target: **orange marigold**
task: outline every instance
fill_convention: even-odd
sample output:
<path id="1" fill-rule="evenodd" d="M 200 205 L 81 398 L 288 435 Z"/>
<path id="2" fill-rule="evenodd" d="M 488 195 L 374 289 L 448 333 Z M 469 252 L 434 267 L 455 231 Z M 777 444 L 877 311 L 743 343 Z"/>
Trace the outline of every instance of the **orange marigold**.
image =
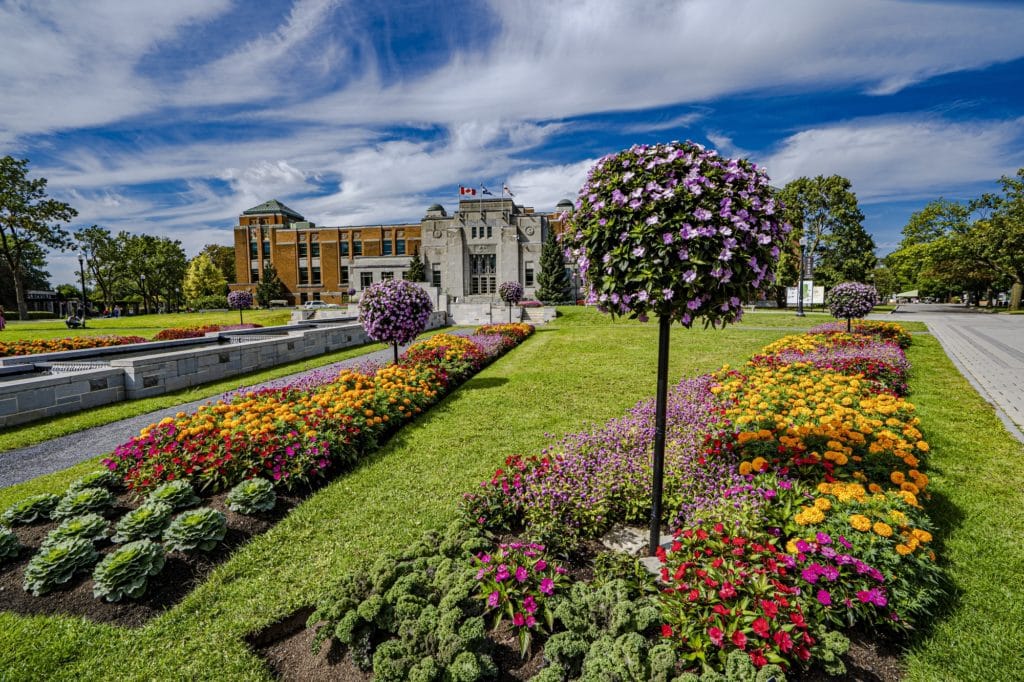
<path id="1" fill-rule="evenodd" d="M 887 524 L 880 522 L 875 522 L 871 529 L 880 536 L 888 538 L 892 536 L 893 532 L 892 527 Z"/>
<path id="2" fill-rule="evenodd" d="M 865 516 L 858 514 L 854 514 L 849 517 L 849 523 L 854 529 L 863 532 L 867 532 L 871 527 L 871 520 Z"/>

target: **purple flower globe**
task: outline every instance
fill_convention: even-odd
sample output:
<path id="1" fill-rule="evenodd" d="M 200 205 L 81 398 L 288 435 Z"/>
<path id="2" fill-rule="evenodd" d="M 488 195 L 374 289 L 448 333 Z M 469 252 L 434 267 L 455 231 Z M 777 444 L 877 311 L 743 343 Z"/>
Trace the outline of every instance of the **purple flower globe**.
<path id="1" fill-rule="evenodd" d="M 698 318 L 715 327 L 741 318 L 743 301 L 755 300 L 773 281 L 773 271 L 784 237 L 792 228 L 782 220 L 782 206 L 775 198 L 766 173 L 747 160 L 728 159 L 691 141 L 639 146 L 600 159 L 589 172 L 562 240 L 568 258 L 577 263 L 587 283 L 587 302 L 608 313 L 646 320 L 651 313 L 691 326 Z"/>
<path id="2" fill-rule="evenodd" d="M 830 290 L 826 296 L 826 303 L 829 307 L 831 313 L 836 319 L 847 319 L 847 330 L 850 331 L 850 321 L 855 318 L 861 318 L 868 314 L 879 301 L 878 292 L 873 286 L 855 282 L 845 282 L 837 285 Z"/>
<path id="3" fill-rule="evenodd" d="M 507 281 L 499 285 L 498 292 L 501 300 L 511 305 L 517 303 L 523 298 L 524 292 L 523 286 L 519 282 L 513 281 Z"/>
<path id="4" fill-rule="evenodd" d="M 397 346 L 411 341 L 427 328 L 433 307 L 432 300 L 425 290 L 411 282 L 404 280 L 385 280 L 374 284 L 363 291 L 359 303 L 359 320 L 370 337 L 375 340 L 393 344 L 397 356 Z"/>
<path id="5" fill-rule="evenodd" d="M 229 293 L 227 298 L 229 307 L 233 309 L 247 309 L 252 307 L 253 303 L 253 295 L 247 291 L 233 291 Z"/>

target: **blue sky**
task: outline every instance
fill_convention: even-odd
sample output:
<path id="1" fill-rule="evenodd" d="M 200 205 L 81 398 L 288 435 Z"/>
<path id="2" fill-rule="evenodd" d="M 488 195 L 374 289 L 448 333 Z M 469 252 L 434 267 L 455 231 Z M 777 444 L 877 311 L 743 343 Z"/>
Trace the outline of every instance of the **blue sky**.
<path id="1" fill-rule="evenodd" d="M 690 139 L 761 164 L 778 187 L 797 177 L 836 173 L 850 178 L 881 255 L 892 249 L 908 216 L 934 197 L 962 200 L 996 188 L 996 179 L 1024 165 L 1024 3 L 878 0 L 636 0 L 363 1 L 91 0 L 0 2 L 0 153 L 30 158 L 33 174 L 47 176 L 51 195 L 70 202 L 80 213 L 73 227 L 91 225 L 179 238 L 191 257 L 206 243 L 229 244 L 240 211 L 274 197 L 323 226 L 418 220 L 434 201 L 454 208 L 459 185 L 510 186 L 518 201 L 550 211 L 561 198 L 574 198 L 592 161 L 635 143 Z M 52 254 L 52 284 L 74 281 L 74 254 Z"/>

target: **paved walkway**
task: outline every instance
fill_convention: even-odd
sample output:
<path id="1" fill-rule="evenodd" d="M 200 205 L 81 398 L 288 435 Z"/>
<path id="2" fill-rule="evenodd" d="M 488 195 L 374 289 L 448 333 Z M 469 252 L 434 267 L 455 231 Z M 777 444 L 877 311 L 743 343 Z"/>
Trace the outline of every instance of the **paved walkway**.
<path id="1" fill-rule="evenodd" d="M 26 481 L 45 474 L 65 469 L 80 462 L 109 453 L 118 446 L 139 433 L 142 428 L 181 411 L 193 411 L 201 405 L 217 400 L 220 396 L 213 396 L 81 431 L 35 445 L 0 453 L 0 488 Z M 307 376 L 327 372 L 334 373 L 342 368 L 372 362 L 386 363 L 392 360 L 393 352 L 391 348 L 369 353 L 336 363 L 276 379 L 245 388 L 250 389 L 278 385 Z M 441 330 L 450 333 L 469 333 L 461 330 Z"/>
<path id="2" fill-rule="evenodd" d="M 892 321 L 917 321 L 924 322 L 960 371 L 994 408 L 1010 433 L 1024 443 L 1024 339 L 1024 315 L 995 314 L 953 305 L 925 304 L 901 305 L 896 314 L 874 315 L 870 317 Z"/>

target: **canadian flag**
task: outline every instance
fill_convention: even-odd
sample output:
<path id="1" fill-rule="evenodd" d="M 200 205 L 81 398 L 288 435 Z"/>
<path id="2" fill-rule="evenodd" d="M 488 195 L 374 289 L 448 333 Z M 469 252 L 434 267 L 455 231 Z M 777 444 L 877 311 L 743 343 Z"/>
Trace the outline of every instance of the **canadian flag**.
<path id="1" fill-rule="evenodd" d="M 465 196 L 463 195 L 476 196 L 476 189 L 471 187 L 466 187 L 459 185 L 459 194 Z"/>

